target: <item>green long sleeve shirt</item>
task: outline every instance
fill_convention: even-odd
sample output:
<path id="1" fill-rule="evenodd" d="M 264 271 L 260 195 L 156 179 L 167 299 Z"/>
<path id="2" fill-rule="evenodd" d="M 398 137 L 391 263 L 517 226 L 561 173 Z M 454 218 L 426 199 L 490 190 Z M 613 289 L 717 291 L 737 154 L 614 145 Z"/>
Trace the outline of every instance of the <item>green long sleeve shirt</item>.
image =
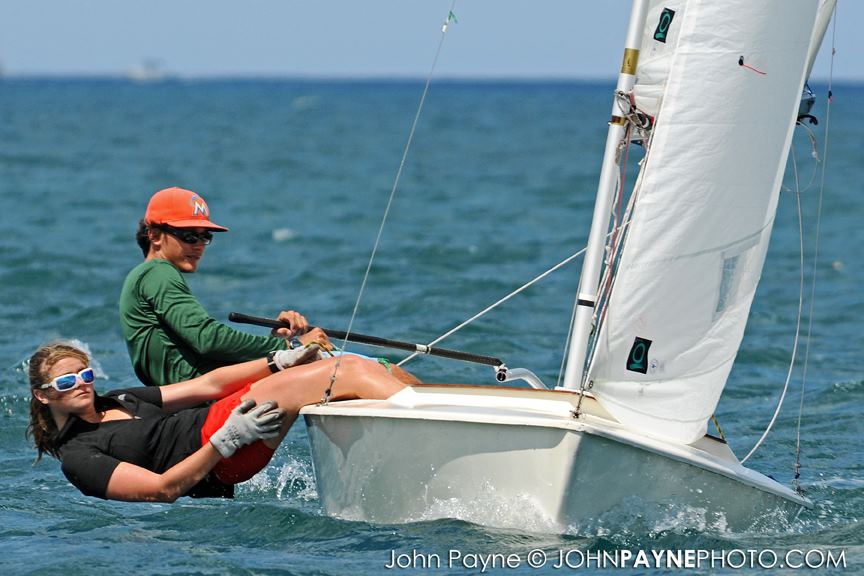
<path id="1" fill-rule="evenodd" d="M 188 380 L 219 367 L 263 357 L 271 350 L 286 348 L 286 341 L 281 338 L 257 336 L 238 331 L 213 319 L 196 299 L 179 270 L 166 260 L 155 259 L 144 262 L 132 269 L 127 276 L 121 292 L 119 306 L 122 330 L 136 375 L 146 385 L 163 385 Z"/>

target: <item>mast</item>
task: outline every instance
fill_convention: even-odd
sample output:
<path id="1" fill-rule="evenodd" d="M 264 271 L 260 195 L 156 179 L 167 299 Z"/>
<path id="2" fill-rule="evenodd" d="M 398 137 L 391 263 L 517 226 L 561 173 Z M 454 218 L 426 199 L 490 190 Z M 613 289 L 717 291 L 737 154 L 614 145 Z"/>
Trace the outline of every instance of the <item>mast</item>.
<path id="1" fill-rule="evenodd" d="M 613 97 L 613 104 L 589 237 L 583 264 L 563 386 L 568 389 L 578 389 L 581 385 L 602 268 L 613 197 L 615 192 L 619 168 L 616 158 L 619 145 L 625 134 L 625 119 L 617 98 Z M 632 5 L 621 70 L 617 81 L 616 92 L 630 93 L 635 83 L 636 72 L 646 18 L 649 7 L 649 0 L 634 0 Z"/>

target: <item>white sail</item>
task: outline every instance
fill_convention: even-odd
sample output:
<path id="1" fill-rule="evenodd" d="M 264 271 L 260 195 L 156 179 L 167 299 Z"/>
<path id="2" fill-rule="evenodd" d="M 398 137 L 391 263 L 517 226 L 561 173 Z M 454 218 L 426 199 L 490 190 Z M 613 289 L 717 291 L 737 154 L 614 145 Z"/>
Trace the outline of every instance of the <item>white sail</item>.
<path id="1" fill-rule="evenodd" d="M 665 44 L 674 48 L 648 156 L 644 164 L 634 211 L 605 318 L 598 335 L 589 376 L 598 399 L 620 422 L 649 434 L 689 443 L 704 434 L 739 347 L 766 253 L 803 83 L 819 0 L 740 0 L 736 1 L 690 0 L 676 10 Z"/>

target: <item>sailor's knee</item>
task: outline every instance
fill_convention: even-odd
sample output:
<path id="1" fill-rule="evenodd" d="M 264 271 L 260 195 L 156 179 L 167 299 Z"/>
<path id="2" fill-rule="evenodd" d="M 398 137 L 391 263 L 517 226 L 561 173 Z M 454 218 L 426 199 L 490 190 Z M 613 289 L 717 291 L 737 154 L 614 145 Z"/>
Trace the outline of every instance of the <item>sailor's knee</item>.
<path id="1" fill-rule="evenodd" d="M 340 359 L 341 368 L 350 371 L 361 371 L 368 368 L 370 364 L 369 360 L 358 356 L 344 354 Z"/>

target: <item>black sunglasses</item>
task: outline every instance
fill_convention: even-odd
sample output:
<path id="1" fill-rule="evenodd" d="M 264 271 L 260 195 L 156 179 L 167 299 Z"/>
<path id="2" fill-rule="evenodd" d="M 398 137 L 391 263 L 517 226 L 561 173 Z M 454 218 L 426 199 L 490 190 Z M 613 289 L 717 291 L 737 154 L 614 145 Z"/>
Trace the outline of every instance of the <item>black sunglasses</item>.
<path id="1" fill-rule="evenodd" d="M 162 230 L 187 244 L 193 244 L 202 243 L 205 245 L 209 245 L 212 241 L 213 235 L 210 231 L 196 232 L 191 230 L 176 228 L 165 225 L 157 226 L 158 229 Z"/>

